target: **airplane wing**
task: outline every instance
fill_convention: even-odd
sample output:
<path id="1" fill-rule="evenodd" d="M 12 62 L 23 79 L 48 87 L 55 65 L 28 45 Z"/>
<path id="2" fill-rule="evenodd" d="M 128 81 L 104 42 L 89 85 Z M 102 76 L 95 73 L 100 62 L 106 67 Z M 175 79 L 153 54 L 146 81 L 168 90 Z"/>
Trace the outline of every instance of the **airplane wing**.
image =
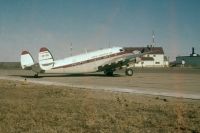
<path id="1" fill-rule="evenodd" d="M 126 56 L 122 57 L 116 58 L 108 62 L 107 62 L 103 65 L 98 67 L 98 71 L 101 71 L 114 70 L 118 68 L 120 68 L 124 66 L 128 66 L 131 62 L 135 62 L 136 58 L 139 57 L 140 57 L 147 54 L 152 53 L 152 50 L 150 49 L 147 50 L 149 51 L 145 52 L 145 49 L 140 50 L 142 51 L 136 50 L 131 53 L 128 53 Z"/>

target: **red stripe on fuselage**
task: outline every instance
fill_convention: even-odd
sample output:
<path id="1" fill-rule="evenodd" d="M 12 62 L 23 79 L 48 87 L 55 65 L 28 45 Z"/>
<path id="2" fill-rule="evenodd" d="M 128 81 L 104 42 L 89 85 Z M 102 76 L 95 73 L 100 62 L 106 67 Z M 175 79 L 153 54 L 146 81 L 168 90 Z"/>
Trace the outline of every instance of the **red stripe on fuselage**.
<path id="1" fill-rule="evenodd" d="M 128 53 L 126 52 L 120 52 L 118 53 L 117 53 L 109 55 L 96 58 L 88 60 L 82 61 L 83 62 L 78 62 L 70 64 L 57 67 L 56 67 L 52 69 L 65 68 L 75 66 L 82 65 L 83 64 L 90 63 L 95 61 L 99 61 L 100 60 L 109 58 L 121 55 L 126 54 Z"/>

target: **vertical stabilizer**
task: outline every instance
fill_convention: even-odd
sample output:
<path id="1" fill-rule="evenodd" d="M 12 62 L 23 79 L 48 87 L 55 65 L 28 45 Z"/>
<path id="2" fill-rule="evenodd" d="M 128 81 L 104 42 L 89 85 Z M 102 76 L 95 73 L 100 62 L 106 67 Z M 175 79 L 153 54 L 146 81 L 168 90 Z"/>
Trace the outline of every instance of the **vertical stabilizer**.
<path id="1" fill-rule="evenodd" d="M 31 55 L 28 51 L 23 51 L 21 54 L 21 65 L 22 69 L 30 68 L 32 68 L 30 67 L 34 65 L 34 61 Z"/>
<path id="2" fill-rule="evenodd" d="M 54 60 L 52 55 L 48 49 L 44 47 L 40 49 L 39 56 L 39 62 L 40 68 L 44 70 L 48 70 L 52 69 L 52 68 L 54 65 Z"/>

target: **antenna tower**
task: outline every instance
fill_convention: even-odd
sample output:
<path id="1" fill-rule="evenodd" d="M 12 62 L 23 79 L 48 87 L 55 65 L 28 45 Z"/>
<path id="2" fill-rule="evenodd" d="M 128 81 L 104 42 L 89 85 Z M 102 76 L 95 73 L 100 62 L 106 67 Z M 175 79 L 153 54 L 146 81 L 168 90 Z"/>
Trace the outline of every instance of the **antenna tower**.
<path id="1" fill-rule="evenodd" d="M 155 34 L 153 30 L 152 32 L 152 46 L 156 45 L 155 44 Z"/>

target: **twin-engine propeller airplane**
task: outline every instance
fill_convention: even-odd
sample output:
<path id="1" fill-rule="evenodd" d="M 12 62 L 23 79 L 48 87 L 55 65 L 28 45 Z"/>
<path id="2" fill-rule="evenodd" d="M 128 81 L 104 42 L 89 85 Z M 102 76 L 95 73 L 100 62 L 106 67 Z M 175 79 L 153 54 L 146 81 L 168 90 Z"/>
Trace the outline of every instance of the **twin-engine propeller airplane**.
<path id="1" fill-rule="evenodd" d="M 37 78 L 39 73 L 53 73 L 60 74 L 58 73 L 75 74 L 85 73 L 100 72 L 104 72 L 105 75 L 112 76 L 114 71 L 118 69 L 125 68 L 125 74 L 129 76 L 133 76 L 133 70 L 129 67 L 131 63 L 140 61 L 140 57 L 146 54 L 151 52 L 150 48 L 146 53 L 144 48 L 142 51 L 137 50 L 133 51 L 129 51 L 125 48 L 121 47 L 116 47 L 103 49 L 78 55 L 69 57 L 59 60 L 54 60 L 54 59 L 51 53 L 47 48 L 44 47 L 40 49 L 39 54 L 39 62 L 35 63 L 31 55 L 28 51 L 23 51 L 21 54 L 21 65 L 22 69 L 26 69 L 34 71 L 35 73 L 34 77 Z"/>

